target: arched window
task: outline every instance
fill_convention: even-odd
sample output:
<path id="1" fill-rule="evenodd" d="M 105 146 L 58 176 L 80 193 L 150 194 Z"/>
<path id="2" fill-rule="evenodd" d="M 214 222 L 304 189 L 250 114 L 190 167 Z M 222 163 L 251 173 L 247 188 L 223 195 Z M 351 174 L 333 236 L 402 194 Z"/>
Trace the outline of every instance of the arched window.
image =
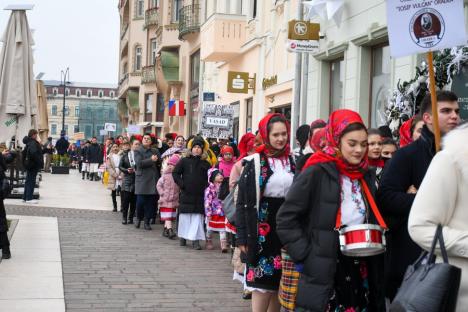
<path id="1" fill-rule="evenodd" d="M 75 94 L 78 98 L 79 97 L 81 96 L 81 89 L 76 89 Z"/>
<path id="2" fill-rule="evenodd" d="M 70 94 L 70 90 L 71 89 L 67 88 L 65 90 L 65 96 L 69 96 Z"/>
<path id="3" fill-rule="evenodd" d="M 109 97 L 114 98 L 115 96 L 115 92 L 114 91 L 110 91 L 109 93 Z"/>
<path id="4" fill-rule="evenodd" d="M 88 89 L 87 92 L 87 97 L 91 97 L 92 95 L 92 90 Z"/>
<path id="5" fill-rule="evenodd" d="M 53 88 L 53 95 L 56 96 L 57 96 L 58 92 L 58 89 L 57 88 Z"/>
<path id="6" fill-rule="evenodd" d="M 134 67 L 135 71 L 138 71 L 142 69 L 142 47 L 138 45 L 138 46 L 135 47 L 135 62 Z"/>
<path id="7" fill-rule="evenodd" d="M 99 90 L 98 93 L 99 98 L 102 98 L 104 94 L 103 90 Z"/>

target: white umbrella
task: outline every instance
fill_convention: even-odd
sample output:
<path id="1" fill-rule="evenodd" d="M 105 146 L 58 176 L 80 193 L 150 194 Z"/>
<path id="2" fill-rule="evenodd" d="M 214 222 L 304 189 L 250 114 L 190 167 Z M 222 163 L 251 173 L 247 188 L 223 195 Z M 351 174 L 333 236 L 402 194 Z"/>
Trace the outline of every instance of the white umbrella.
<path id="1" fill-rule="evenodd" d="M 35 128 L 36 124 L 35 117 L 37 113 L 37 95 L 33 72 L 33 56 L 31 47 L 34 43 L 27 19 L 26 13 L 24 7 L 13 8 L 6 30 L 1 40 L 3 43 L 0 59 L 0 142 L 9 142 L 14 135 L 16 138 L 16 142 L 22 142 L 23 137 L 27 135 L 29 129 Z"/>

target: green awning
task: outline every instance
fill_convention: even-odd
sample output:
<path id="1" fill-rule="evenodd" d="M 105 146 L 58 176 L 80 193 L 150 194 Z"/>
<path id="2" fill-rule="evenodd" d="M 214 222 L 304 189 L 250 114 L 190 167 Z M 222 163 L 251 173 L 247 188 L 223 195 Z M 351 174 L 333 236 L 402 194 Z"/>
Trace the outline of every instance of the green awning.
<path id="1" fill-rule="evenodd" d="M 166 81 L 179 81 L 179 55 L 178 51 L 163 51 L 165 50 L 161 51 L 161 62 L 163 74 Z"/>
<path id="2" fill-rule="evenodd" d="M 139 92 L 134 90 L 128 90 L 128 94 L 127 92 L 128 97 L 128 101 L 130 109 L 132 112 L 140 110 L 139 109 Z"/>

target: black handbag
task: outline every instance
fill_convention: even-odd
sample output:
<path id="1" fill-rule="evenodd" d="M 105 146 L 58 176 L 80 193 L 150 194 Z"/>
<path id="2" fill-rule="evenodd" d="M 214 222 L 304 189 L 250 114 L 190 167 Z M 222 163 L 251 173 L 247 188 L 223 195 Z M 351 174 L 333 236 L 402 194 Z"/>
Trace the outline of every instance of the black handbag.
<path id="1" fill-rule="evenodd" d="M 414 312 L 452 312 L 456 310 L 457 300 L 461 277 L 461 269 L 448 263 L 448 257 L 444 242 L 442 230 L 442 226 L 438 225 L 432 244 L 430 252 L 423 252 L 416 262 L 408 267 L 401 286 L 395 298 L 390 307 L 391 312 L 409 311 Z M 443 263 L 435 263 L 436 258 L 434 254 L 437 241 L 439 242 Z"/>

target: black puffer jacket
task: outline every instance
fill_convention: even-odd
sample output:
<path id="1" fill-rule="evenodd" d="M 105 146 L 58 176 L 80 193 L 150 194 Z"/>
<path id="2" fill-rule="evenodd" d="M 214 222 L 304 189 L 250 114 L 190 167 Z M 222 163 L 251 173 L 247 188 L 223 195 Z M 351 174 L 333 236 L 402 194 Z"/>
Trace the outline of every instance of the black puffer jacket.
<path id="1" fill-rule="evenodd" d="M 277 231 L 278 235 L 294 262 L 303 264 L 303 271 L 300 278 L 296 300 L 296 306 L 316 312 L 324 312 L 334 289 L 334 281 L 339 250 L 339 239 L 338 232 L 334 229 L 336 225 L 336 217 L 340 204 L 340 191 L 339 173 L 334 163 L 323 163 L 306 169 L 298 175 L 290 189 L 277 215 Z M 371 294 L 369 311 L 385 311 L 384 290 L 382 285 L 383 261 L 382 256 L 366 257 L 369 273 L 368 277 Z M 371 190 L 375 192 L 375 175 L 370 171 L 366 174 L 365 179 Z M 375 224 L 373 215 L 369 219 Z"/>
<path id="2" fill-rule="evenodd" d="M 7 177 L 5 177 L 5 172 L 7 169 L 7 164 L 13 161 L 16 155 L 17 154 L 11 153 L 10 153 L 5 156 L 1 153 L 0 154 L 0 188 L 3 184 L 3 180 Z M 4 208 L 3 201 L 4 200 L 3 195 L 1 189 L 0 190 L 0 202 L 1 200 L 0 207 L 0 232 L 7 232 L 8 230 L 5 207 Z"/>
<path id="3" fill-rule="evenodd" d="M 23 163 L 26 170 L 41 170 L 44 166 L 44 162 L 43 158 L 42 147 L 40 143 L 33 139 L 27 136 L 23 137 L 23 142 L 25 145 L 23 152 Z"/>
<path id="4" fill-rule="evenodd" d="M 180 160 L 174 169 L 173 173 L 172 173 L 174 180 L 181 189 L 181 193 L 179 199 L 179 213 L 193 213 L 204 214 L 204 192 L 208 184 L 208 180 L 207 173 L 211 165 L 205 160 L 203 160 L 199 157 L 195 156 L 188 156 Z"/>
<path id="5" fill-rule="evenodd" d="M 122 156 L 120 160 L 119 167 L 120 170 L 123 174 L 122 187 L 122 191 L 130 192 L 134 192 L 135 190 L 135 171 L 132 172 L 134 173 L 130 173 L 129 174 L 128 169 L 133 167 L 130 165 L 129 156 L 129 152 L 131 151 L 126 151 Z"/>
<path id="6" fill-rule="evenodd" d="M 89 163 L 95 163 L 102 164 L 103 160 L 103 153 L 101 147 L 97 143 L 95 144 L 90 144 L 90 145 L 87 149 L 86 154 L 86 158 Z"/>
<path id="7" fill-rule="evenodd" d="M 423 250 L 415 243 L 411 239 L 408 232 L 408 218 L 415 196 L 414 194 L 408 194 L 407 191 L 412 184 L 418 189 L 419 188 L 435 153 L 435 141 L 433 133 L 424 125 L 420 139 L 397 151 L 386 166 L 382 177 L 380 183 L 378 194 L 378 204 L 382 211 L 382 214 L 388 222 L 389 229 L 388 242 L 388 251 L 385 257 L 386 262 L 385 266 L 386 286 L 387 295 L 391 300 L 395 296 L 396 292 L 400 285 L 407 267 L 415 261 Z"/>

